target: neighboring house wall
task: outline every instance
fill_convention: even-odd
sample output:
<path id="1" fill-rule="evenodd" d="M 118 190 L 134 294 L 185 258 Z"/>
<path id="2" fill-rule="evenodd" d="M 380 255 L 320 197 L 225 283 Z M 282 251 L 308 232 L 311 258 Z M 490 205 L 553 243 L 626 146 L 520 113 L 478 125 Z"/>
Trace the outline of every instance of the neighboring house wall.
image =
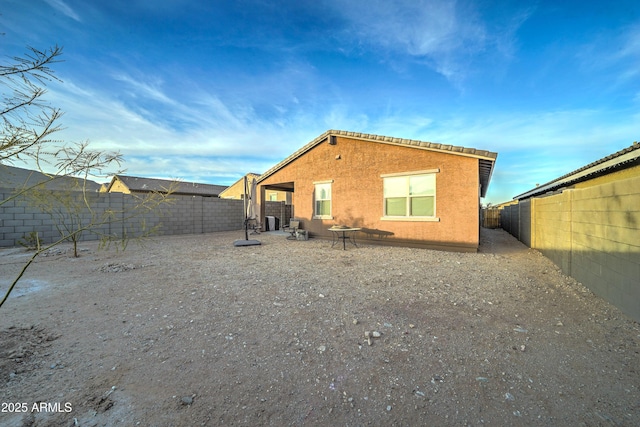
<path id="1" fill-rule="evenodd" d="M 242 199 L 245 193 L 245 188 L 244 177 L 233 184 L 223 191 L 220 195 L 221 198 L 236 199 Z M 282 201 L 287 202 L 287 195 L 288 193 L 280 191 L 275 191 L 269 190 L 266 194 L 266 201 Z M 258 179 L 260 175 L 254 174 L 247 174 L 248 180 L 247 184 L 250 188 L 252 178 Z M 290 205 L 290 199 L 289 202 Z"/>
<path id="2" fill-rule="evenodd" d="M 124 229 L 130 236 L 142 231 L 141 221 L 143 217 L 148 228 L 161 224 L 159 235 L 206 233 L 213 232 L 239 230 L 243 228 L 244 214 L 244 202 L 236 200 L 228 200 L 210 197 L 171 195 L 173 203 L 164 205 L 158 210 L 146 213 L 141 217 L 124 222 L 116 220 L 104 224 L 98 231 L 122 237 Z M 22 197 L 0 204 L 0 247 L 16 247 L 30 232 L 37 231 L 43 243 L 49 243 L 60 237 L 52 218 L 38 209 L 27 205 Z M 99 217 L 107 210 L 115 211 L 118 218 L 125 216 L 139 203 L 135 196 L 122 193 L 96 193 L 87 193 L 95 214 Z M 0 189 L 0 200 L 4 200 L 15 193 L 13 189 Z M 83 233 L 82 240 L 96 240 L 98 236 L 91 233 Z M 91 213 L 84 212 L 80 215 L 85 223 L 91 222 Z"/>
<path id="3" fill-rule="evenodd" d="M 244 177 L 230 186 L 222 192 L 219 197 L 227 199 L 235 199 L 242 200 L 245 193 L 245 182 Z M 250 191 L 251 180 L 255 178 L 256 179 L 260 176 L 256 174 L 247 174 L 247 186 Z"/>
<path id="4" fill-rule="evenodd" d="M 278 191 L 267 190 L 266 192 L 265 199 L 268 201 L 273 201 L 284 202 L 290 204 L 291 204 L 291 197 L 287 198 L 287 194 L 286 192 Z"/>
<path id="5" fill-rule="evenodd" d="M 406 146 L 375 143 L 338 136 L 335 144 L 321 143 L 259 183 L 260 187 L 286 182 L 295 182 L 295 193 L 294 216 L 302 221 L 302 228 L 310 231 L 314 236 L 331 237 L 327 229 L 334 225 L 344 225 L 366 228 L 369 233 L 359 233 L 358 239 L 367 238 L 384 242 L 415 246 L 460 250 L 476 250 L 479 243 L 479 168 L 478 159 L 436 151 L 417 149 Z M 439 170 L 436 174 L 436 221 L 388 220 L 382 219 L 384 210 L 383 181 L 381 175 L 409 173 L 426 170 Z M 331 219 L 314 219 L 314 182 L 331 181 Z"/>
<path id="6" fill-rule="evenodd" d="M 640 321 L 640 176 L 619 179 L 638 174 L 638 170 L 627 169 L 624 174 L 604 176 L 582 183 L 579 188 L 565 190 L 561 194 L 531 199 L 529 208 L 523 203 L 506 207 L 502 214 L 512 218 L 512 211 L 519 210 L 521 219 L 523 210 L 529 213 L 530 221 L 524 220 L 515 225 L 511 223 L 511 235 L 514 229 L 528 229 L 531 236 L 531 247 L 539 250 L 561 268 L 563 272 L 581 282 L 595 293 L 618 307 L 628 315 Z"/>
<path id="7" fill-rule="evenodd" d="M 115 193 L 119 193 L 130 194 L 131 192 L 130 190 L 125 184 L 118 180 L 115 180 L 111 186 L 109 190 L 109 192 Z"/>

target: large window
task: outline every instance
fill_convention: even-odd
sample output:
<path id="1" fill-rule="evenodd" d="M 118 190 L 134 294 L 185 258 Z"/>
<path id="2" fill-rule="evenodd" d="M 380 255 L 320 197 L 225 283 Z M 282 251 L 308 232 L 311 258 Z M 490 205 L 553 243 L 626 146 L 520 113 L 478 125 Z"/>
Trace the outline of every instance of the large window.
<path id="1" fill-rule="evenodd" d="M 421 174 L 383 176 L 384 184 L 384 218 L 388 218 L 399 219 L 403 218 L 412 219 L 431 219 L 435 218 L 436 196 L 436 173 L 419 173 Z"/>
<path id="2" fill-rule="evenodd" d="M 314 202 L 314 218 L 331 219 L 331 181 L 327 182 L 319 182 L 315 183 Z"/>

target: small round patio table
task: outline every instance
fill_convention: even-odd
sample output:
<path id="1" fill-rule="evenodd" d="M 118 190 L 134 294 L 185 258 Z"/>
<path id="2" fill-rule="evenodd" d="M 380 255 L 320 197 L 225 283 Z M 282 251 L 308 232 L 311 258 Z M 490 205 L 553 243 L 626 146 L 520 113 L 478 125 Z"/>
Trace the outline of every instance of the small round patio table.
<path id="1" fill-rule="evenodd" d="M 332 248 L 342 240 L 343 244 L 343 250 L 346 250 L 346 242 L 348 241 L 356 247 L 357 247 L 355 236 L 357 232 L 361 230 L 361 228 L 351 227 L 337 227 L 335 226 L 328 229 L 332 234 Z"/>

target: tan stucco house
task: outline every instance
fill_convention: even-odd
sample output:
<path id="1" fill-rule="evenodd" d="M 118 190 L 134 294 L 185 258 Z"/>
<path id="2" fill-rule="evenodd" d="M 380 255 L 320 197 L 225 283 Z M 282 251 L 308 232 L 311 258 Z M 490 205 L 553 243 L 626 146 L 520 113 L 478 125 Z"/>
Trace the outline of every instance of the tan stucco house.
<path id="1" fill-rule="evenodd" d="M 331 238 L 328 228 L 337 225 L 362 228 L 356 240 L 396 245 L 476 252 L 479 242 L 480 198 L 485 196 L 498 154 L 489 151 L 383 136 L 335 130 L 329 130 L 313 140 L 260 176 L 258 182 L 260 201 L 264 201 L 267 191 L 283 191 L 294 193 L 292 217 L 301 220 L 301 226 L 313 237 Z M 261 217 L 264 217 L 264 203 L 261 203 Z"/>

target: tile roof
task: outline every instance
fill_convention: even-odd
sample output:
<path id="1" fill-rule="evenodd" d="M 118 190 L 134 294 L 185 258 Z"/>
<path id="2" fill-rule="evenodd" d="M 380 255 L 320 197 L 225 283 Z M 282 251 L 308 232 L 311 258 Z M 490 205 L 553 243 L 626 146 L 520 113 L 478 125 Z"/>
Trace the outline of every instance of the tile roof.
<path id="1" fill-rule="evenodd" d="M 631 146 L 591 163 L 571 172 L 514 197 L 514 199 L 525 199 L 557 190 L 579 182 L 586 181 L 600 175 L 607 174 L 634 164 L 640 164 L 640 143 L 634 142 Z"/>
<path id="2" fill-rule="evenodd" d="M 474 157 L 480 159 L 480 178 L 482 186 L 482 196 L 485 196 L 493 170 L 494 165 L 497 157 L 497 153 L 478 149 L 407 139 L 348 131 L 336 130 L 328 130 L 262 174 L 258 180 L 259 183 L 280 169 L 301 156 L 331 136 L 339 136 L 379 143 L 403 146 L 414 148 L 441 152 L 470 157 Z"/>
<path id="3" fill-rule="evenodd" d="M 43 182 L 43 187 L 49 190 L 82 190 L 83 179 L 70 176 L 57 176 L 53 179 L 40 171 L 20 168 L 3 164 L 0 164 L 0 188 L 28 188 Z M 101 185 L 91 180 L 86 180 L 85 184 L 88 191 L 98 191 Z"/>
<path id="4" fill-rule="evenodd" d="M 116 179 L 120 181 L 129 188 L 130 191 L 143 192 L 149 192 L 154 191 L 161 192 L 165 192 L 174 185 L 176 185 L 173 192 L 175 194 L 210 196 L 218 196 L 228 186 L 197 183 L 149 178 L 120 175 L 115 175 L 109 187 L 112 186 Z"/>

